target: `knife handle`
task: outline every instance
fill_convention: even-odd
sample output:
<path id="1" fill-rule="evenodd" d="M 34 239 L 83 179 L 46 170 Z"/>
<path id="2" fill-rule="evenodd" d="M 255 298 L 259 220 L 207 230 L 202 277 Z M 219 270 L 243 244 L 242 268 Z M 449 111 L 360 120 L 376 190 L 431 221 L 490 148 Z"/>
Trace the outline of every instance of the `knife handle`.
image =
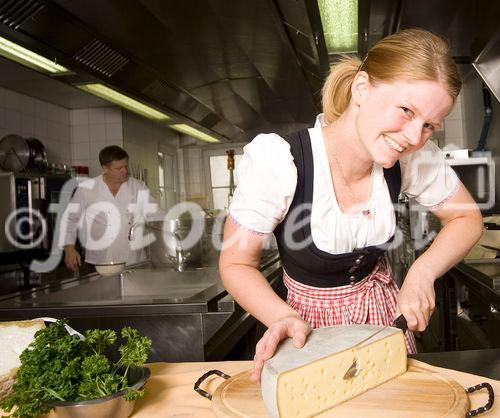
<path id="1" fill-rule="evenodd" d="M 403 333 L 407 331 L 408 327 L 407 322 L 404 316 L 401 314 L 399 317 L 394 320 L 393 326 L 402 330 L 403 332 Z"/>

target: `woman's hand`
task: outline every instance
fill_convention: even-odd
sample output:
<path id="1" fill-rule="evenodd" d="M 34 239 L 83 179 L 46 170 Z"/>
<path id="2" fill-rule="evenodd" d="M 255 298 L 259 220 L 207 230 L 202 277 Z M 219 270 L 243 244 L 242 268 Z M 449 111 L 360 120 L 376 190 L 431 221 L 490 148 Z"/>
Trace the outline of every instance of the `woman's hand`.
<path id="1" fill-rule="evenodd" d="M 301 348 L 305 344 L 306 336 L 310 333 L 311 329 L 310 325 L 298 316 L 293 315 L 285 317 L 277 321 L 270 326 L 256 345 L 256 353 L 254 359 L 254 370 L 251 376 L 251 380 L 255 382 L 259 382 L 264 362 L 273 356 L 280 341 L 288 337 L 293 338 L 293 343 L 296 348 Z"/>
<path id="2" fill-rule="evenodd" d="M 397 311 L 405 317 L 410 331 L 424 331 L 428 324 L 431 316 L 435 307 L 434 278 L 425 273 L 410 269 L 404 281 L 400 291 L 397 297 Z"/>

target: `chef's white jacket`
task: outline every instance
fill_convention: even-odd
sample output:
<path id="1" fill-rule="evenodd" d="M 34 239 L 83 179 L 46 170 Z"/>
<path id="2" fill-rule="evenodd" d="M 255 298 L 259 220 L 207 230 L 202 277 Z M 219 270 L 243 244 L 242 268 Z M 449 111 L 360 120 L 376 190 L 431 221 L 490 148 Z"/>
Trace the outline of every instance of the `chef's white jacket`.
<path id="1" fill-rule="evenodd" d="M 159 206 L 144 183 L 130 176 L 126 182 L 122 183 L 115 197 L 101 176 L 83 181 L 76 190 L 62 217 L 59 247 L 66 245 L 74 245 L 78 236 L 85 250 L 85 261 L 91 264 L 106 264 L 112 262 L 125 262 L 130 265 L 143 260 L 145 243 L 141 240 L 142 228 L 135 228 L 132 240 L 128 239 L 131 225 L 143 223 L 148 214 L 158 216 Z"/>

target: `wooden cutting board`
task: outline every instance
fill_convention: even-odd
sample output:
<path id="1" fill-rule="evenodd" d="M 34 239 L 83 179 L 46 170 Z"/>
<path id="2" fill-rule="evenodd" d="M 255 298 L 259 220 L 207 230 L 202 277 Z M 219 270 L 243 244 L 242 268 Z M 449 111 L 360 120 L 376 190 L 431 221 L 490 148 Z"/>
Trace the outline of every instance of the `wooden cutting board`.
<path id="1" fill-rule="evenodd" d="M 469 399 L 463 387 L 453 380 L 434 371 L 423 363 L 409 359 L 407 373 L 368 391 L 319 415 L 320 417 L 353 418 L 361 417 L 380 418 L 463 418 L 470 409 Z M 267 413 L 260 392 L 260 386 L 248 380 L 252 371 L 244 371 L 223 382 L 216 390 L 212 398 L 212 408 L 217 417 L 266 417 Z"/>

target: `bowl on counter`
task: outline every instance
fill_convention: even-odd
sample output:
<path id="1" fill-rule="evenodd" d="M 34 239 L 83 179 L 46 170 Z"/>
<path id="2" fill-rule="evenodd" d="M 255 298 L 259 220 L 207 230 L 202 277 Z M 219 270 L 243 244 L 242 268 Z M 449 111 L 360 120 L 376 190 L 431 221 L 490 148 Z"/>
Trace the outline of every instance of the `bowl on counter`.
<path id="1" fill-rule="evenodd" d="M 115 276 L 120 274 L 125 270 L 126 264 L 125 262 L 110 262 L 112 263 L 104 264 L 96 264 L 95 267 L 96 271 L 101 275 L 106 277 L 109 276 Z"/>
<path id="2" fill-rule="evenodd" d="M 105 418 L 111 417 L 116 418 L 127 418 L 132 414 L 135 404 L 135 400 L 129 401 L 125 400 L 126 391 L 121 391 L 106 397 L 96 399 L 81 401 L 55 401 L 48 404 L 54 408 L 56 418 Z M 149 378 L 151 374 L 150 368 L 144 367 L 130 367 L 128 374 L 128 381 L 131 388 L 137 390 L 141 389 Z"/>

